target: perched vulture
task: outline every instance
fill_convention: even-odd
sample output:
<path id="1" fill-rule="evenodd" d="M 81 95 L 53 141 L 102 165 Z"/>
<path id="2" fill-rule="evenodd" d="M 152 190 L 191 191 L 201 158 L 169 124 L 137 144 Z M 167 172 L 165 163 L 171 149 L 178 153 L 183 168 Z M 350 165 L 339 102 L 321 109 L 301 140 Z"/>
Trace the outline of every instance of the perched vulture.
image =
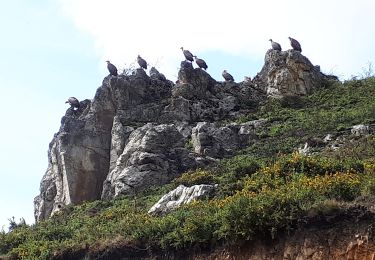
<path id="1" fill-rule="evenodd" d="M 77 110 L 80 106 L 80 104 L 78 100 L 78 99 L 74 98 L 76 97 L 69 97 L 67 101 L 64 103 L 69 103 L 71 107 L 71 108 L 75 109 L 73 108 L 77 108 Z"/>
<path id="2" fill-rule="evenodd" d="M 118 76 L 117 68 L 111 63 L 109 62 L 111 61 L 106 61 L 107 63 L 107 67 L 110 73 L 111 74 L 109 75 Z"/>
<path id="3" fill-rule="evenodd" d="M 206 62 L 202 59 L 196 57 L 198 56 L 194 56 L 196 64 L 201 68 L 205 70 L 209 67 L 207 65 Z"/>
<path id="4" fill-rule="evenodd" d="M 188 50 L 184 50 L 182 46 L 181 49 L 182 50 L 186 60 L 191 61 L 189 62 L 193 62 L 194 61 L 193 54 Z"/>
<path id="5" fill-rule="evenodd" d="M 296 40 L 290 37 L 288 37 L 290 41 L 290 43 L 293 49 L 298 51 L 301 52 L 302 52 L 301 46 L 299 42 Z"/>
<path id="6" fill-rule="evenodd" d="M 222 72 L 222 75 L 225 80 L 225 81 L 234 82 L 234 79 L 232 75 L 230 74 L 225 70 Z"/>
<path id="7" fill-rule="evenodd" d="M 147 62 L 142 58 L 140 57 L 142 56 L 138 55 L 137 60 L 138 63 L 140 67 L 146 70 L 147 70 Z"/>
<path id="8" fill-rule="evenodd" d="M 275 50 L 281 51 L 282 49 L 280 44 L 276 42 L 275 42 L 271 39 L 268 40 L 271 42 L 272 49 Z"/>

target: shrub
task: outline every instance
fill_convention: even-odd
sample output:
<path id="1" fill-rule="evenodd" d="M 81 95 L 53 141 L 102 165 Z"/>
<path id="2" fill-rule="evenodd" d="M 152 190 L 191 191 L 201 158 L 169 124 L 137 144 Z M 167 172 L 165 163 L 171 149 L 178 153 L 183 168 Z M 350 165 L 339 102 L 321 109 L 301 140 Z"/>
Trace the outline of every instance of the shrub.
<path id="1" fill-rule="evenodd" d="M 285 156 L 279 159 L 278 163 L 279 165 L 280 171 L 284 174 L 299 173 L 303 173 L 310 176 L 320 175 L 328 173 L 334 173 L 339 171 L 362 172 L 364 171 L 364 167 L 362 162 L 358 160 L 349 159 L 345 160 L 337 160 L 332 158 L 324 157 L 317 157 L 305 156 L 296 152 L 289 156 Z"/>
<path id="2" fill-rule="evenodd" d="M 222 162 L 222 167 L 224 167 L 224 171 L 229 173 L 233 173 L 237 179 L 241 178 L 247 175 L 251 175 L 253 174 L 261 168 L 260 164 L 254 157 L 246 155 L 239 155 L 229 159 L 227 159 Z"/>
<path id="3" fill-rule="evenodd" d="M 214 182 L 214 176 L 210 171 L 206 170 L 199 169 L 195 171 L 190 171 L 183 174 L 179 177 L 172 181 L 176 184 L 181 184 L 187 186 L 189 186 L 201 184 L 213 184 Z"/>

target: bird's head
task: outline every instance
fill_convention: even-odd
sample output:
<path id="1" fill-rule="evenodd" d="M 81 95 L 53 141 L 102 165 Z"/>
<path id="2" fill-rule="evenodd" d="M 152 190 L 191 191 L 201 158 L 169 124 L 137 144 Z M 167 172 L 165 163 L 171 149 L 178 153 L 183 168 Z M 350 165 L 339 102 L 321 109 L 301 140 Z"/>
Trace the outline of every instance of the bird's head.
<path id="1" fill-rule="evenodd" d="M 139 54 L 137 57 L 138 59 L 142 57 L 140 56 Z"/>
<path id="2" fill-rule="evenodd" d="M 106 63 L 109 64 L 111 62 L 107 60 Z"/>
<path id="3" fill-rule="evenodd" d="M 268 40 L 271 42 L 274 40 L 270 39 Z"/>
<path id="4" fill-rule="evenodd" d="M 287 38 L 291 41 L 293 39 L 290 37 Z"/>
<path id="5" fill-rule="evenodd" d="M 181 47 L 179 48 L 183 51 L 184 50 L 183 47 Z"/>
<path id="6" fill-rule="evenodd" d="M 227 73 L 227 70 L 223 70 L 223 73 Z"/>
<path id="7" fill-rule="evenodd" d="M 69 101 L 65 101 L 65 103 L 69 103 Z"/>

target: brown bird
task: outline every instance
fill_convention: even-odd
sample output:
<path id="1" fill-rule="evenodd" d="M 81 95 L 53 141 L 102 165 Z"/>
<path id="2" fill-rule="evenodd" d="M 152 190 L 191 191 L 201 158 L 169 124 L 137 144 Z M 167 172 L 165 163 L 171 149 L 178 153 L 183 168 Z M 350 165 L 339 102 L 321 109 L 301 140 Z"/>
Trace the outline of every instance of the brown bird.
<path id="1" fill-rule="evenodd" d="M 209 67 L 207 65 L 206 63 L 203 59 L 197 58 L 197 56 L 193 56 L 195 59 L 196 64 L 201 68 L 205 70 Z"/>
<path id="2" fill-rule="evenodd" d="M 281 51 L 282 49 L 280 44 L 276 42 L 275 42 L 271 39 L 268 40 L 271 42 L 272 49 L 275 50 Z"/>
<path id="3" fill-rule="evenodd" d="M 69 104 L 74 111 L 74 107 L 75 108 L 79 109 L 80 105 L 79 100 L 74 97 L 69 97 L 67 101 L 64 103 L 69 103 Z"/>
<path id="4" fill-rule="evenodd" d="M 188 50 L 184 50 L 184 49 L 183 47 L 179 48 L 182 50 L 186 60 L 191 61 L 189 62 L 193 62 L 194 61 L 193 54 Z"/>
<path id="5" fill-rule="evenodd" d="M 299 42 L 296 40 L 290 37 L 288 37 L 290 41 L 290 43 L 293 49 L 298 51 L 301 52 L 302 52 L 301 46 Z"/>
<path id="6" fill-rule="evenodd" d="M 142 56 L 138 55 L 137 60 L 138 63 L 140 67 L 146 70 L 147 70 L 147 62 L 142 58 L 140 57 Z"/>
<path id="7" fill-rule="evenodd" d="M 225 70 L 222 72 L 222 75 L 225 80 L 225 81 L 230 82 L 234 82 L 234 79 L 232 75 L 230 74 Z"/>
<path id="8" fill-rule="evenodd" d="M 107 63 L 107 67 L 110 73 L 111 74 L 109 75 L 118 76 L 117 68 L 111 63 L 109 62 L 111 61 L 106 61 Z"/>

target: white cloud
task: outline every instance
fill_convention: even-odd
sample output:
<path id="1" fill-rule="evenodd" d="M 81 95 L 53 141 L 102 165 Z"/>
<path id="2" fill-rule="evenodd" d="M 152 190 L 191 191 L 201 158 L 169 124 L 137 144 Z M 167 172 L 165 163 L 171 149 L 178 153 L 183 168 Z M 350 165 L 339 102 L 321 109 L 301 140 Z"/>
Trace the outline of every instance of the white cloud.
<path id="1" fill-rule="evenodd" d="M 289 49 L 288 36 L 294 37 L 300 41 L 305 55 L 315 64 L 319 64 L 327 72 L 333 72 L 346 77 L 359 72 L 368 61 L 373 61 L 375 36 L 372 32 L 375 25 L 372 13 L 375 8 L 375 0 L 339 0 L 325 1 L 321 0 L 311 1 L 285 0 L 252 1 L 242 0 L 225 1 L 195 0 L 186 1 L 176 0 L 152 0 L 135 1 L 113 0 L 59 0 L 64 11 L 74 22 L 78 28 L 91 34 L 96 42 L 97 50 L 103 60 L 109 59 L 119 66 L 134 62 L 138 53 L 151 64 L 157 64 L 161 71 L 169 75 L 175 75 L 177 66 L 183 58 L 179 47 L 183 46 L 193 52 L 203 52 L 209 50 L 218 50 L 238 55 L 255 56 L 258 60 L 269 47 L 268 39 L 272 38 L 280 43 L 284 49 Z"/>

